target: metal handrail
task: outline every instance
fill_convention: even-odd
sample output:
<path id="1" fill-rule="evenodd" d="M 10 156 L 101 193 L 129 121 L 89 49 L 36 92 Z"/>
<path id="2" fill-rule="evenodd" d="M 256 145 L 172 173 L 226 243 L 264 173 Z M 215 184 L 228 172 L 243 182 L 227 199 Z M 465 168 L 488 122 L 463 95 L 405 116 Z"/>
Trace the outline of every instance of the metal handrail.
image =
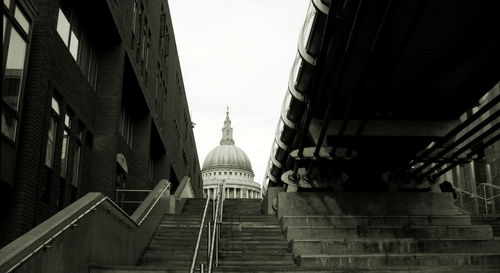
<path id="1" fill-rule="evenodd" d="M 484 197 L 473 193 L 456 187 L 454 187 L 454 191 L 455 189 L 456 191 L 470 195 L 472 197 L 477 198 L 482 200 L 486 200 L 485 199 Z"/>
<path id="2" fill-rule="evenodd" d="M 207 272 L 212 273 L 212 269 L 214 264 L 214 254 L 215 256 L 215 267 L 218 267 L 219 250 L 220 232 L 220 227 L 222 223 L 223 209 L 223 205 L 225 197 L 224 190 L 225 180 L 222 180 L 218 185 L 218 190 L 216 198 L 216 202 L 217 202 L 214 215 L 214 220 L 215 220 L 212 231 L 208 233 L 212 238 L 209 237 L 210 247 L 209 262 L 208 260 Z"/>
<path id="3" fill-rule="evenodd" d="M 211 273 L 213 264 L 214 249 L 216 244 L 216 239 L 218 239 L 218 229 L 219 221 L 218 217 L 220 205 L 221 195 L 221 194 L 220 190 L 217 194 L 216 201 L 217 199 L 216 209 L 214 215 L 216 216 L 215 223 L 213 224 L 212 231 L 208 235 L 213 237 L 209 238 L 210 245 L 210 251 L 207 269 L 208 273 Z"/>
<path id="4" fill-rule="evenodd" d="M 214 254 L 215 256 L 215 267 L 219 266 L 218 265 L 218 249 L 220 237 L 220 225 L 222 222 L 222 210 L 224 198 L 223 189 L 224 191 L 224 179 L 218 185 L 218 190 L 213 201 L 213 226 L 209 220 L 207 226 L 207 264 L 206 268 L 208 273 L 212 272 L 214 261 Z M 210 196 L 207 196 L 206 202 L 198 234 L 195 248 L 189 273 L 194 273 L 196 265 L 198 252 L 202 234 L 208 209 L 210 198 Z M 202 263 L 200 266 L 200 272 L 204 273 L 205 269 L 205 265 Z"/>
<path id="5" fill-rule="evenodd" d="M 494 184 L 488 183 L 480 183 L 479 185 L 488 187 L 493 189 L 500 190 L 500 186 Z"/>
<path id="6" fill-rule="evenodd" d="M 483 187 L 483 196 L 470 192 L 454 186 L 453 188 L 457 191 L 463 193 L 467 194 L 474 198 L 478 198 L 484 202 L 485 212 L 487 214 L 489 214 L 489 211 L 488 204 L 490 201 L 500 197 L 500 193 L 492 196 L 488 196 L 488 194 L 486 190 L 487 187 L 491 189 L 498 190 L 500 190 L 500 186 L 495 185 L 490 183 L 480 183 L 479 185 Z"/>
<path id="7" fill-rule="evenodd" d="M 203 229 L 207 212 L 208 206 L 210 199 L 211 198 L 207 197 L 201 222 L 195 248 L 194 252 L 190 269 L 190 273 L 193 273 L 195 268 L 196 262 L 197 257 L 200 243 Z"/>

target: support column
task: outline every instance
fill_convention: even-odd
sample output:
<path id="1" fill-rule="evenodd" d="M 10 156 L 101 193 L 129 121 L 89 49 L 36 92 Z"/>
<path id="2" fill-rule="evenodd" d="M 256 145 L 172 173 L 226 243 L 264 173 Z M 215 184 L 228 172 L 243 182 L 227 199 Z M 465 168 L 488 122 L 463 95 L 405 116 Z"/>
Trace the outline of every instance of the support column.
<path id="1" fill-rule="evenodd" d="M 237 198 L 236 195 L 236 188 L 233 188 L 233 198 Z"/>
<path id="2" fill-rule="evenodd" d="M 249 191 L 250 190 L 246 189 L 245 193 L 247 200 L 249 197 Z"/>
<path id="3" fill-rule="evenodd" d="M 244 189 L 240 188 L 240 194 L 239 198 L 243 198 L 243 190 Z"/>

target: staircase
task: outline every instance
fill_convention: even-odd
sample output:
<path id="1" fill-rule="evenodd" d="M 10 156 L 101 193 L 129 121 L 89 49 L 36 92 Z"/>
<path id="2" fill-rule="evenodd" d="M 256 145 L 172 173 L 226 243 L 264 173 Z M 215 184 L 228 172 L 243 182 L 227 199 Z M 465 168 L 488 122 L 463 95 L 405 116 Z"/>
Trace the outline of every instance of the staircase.
<path id="1" fill-rule="evenodd" d="M 500 273 L 500 237 L 494 237 L 490 224 L 498 223 L 498 217 L 473 216 L 461 215 L 400 216 L 396 215 L 374 216 L 340 216 L 328 215 L 284 216 L 279 220 L 274 216 L 262 214 L 260 200 L 254 199 L 225 199 L 224 204 L 218 267 L 214 268 L 212 272 L 245 272 L 256 273 L 279 272 L 312 272 L 321 273 L 330 272 L 345 273 L 363 272 L 380 273 L 384 272 L 399 273 Z M 165 216 L 136 266 L 92 266 L 91 273 L 151 273 L 168 272 L 173 273 L 188 272 L 190 266 L 205 203 L 205 199 L 188 199 L 182 214 Z M 207 263 L 207 242 L 205 231 L 201 239 L 197 270 L 200 262 Z M 210 218 L 212 206 L 208 208 Z"/>
<path id="2" fill-rule="evenodd" d="M 491 226 L 485 225 L 473 225 L 469 216 L 465 215 L 458 216 L 283 216 L 281 221 L 295 258 L 300 267 L 318 267 L 337 272 L 414 272 L 437 273 L 452 272 L 469 273 L 478 272 L 487 273 L 500 272 L 500 238 L 493 238 Z"/>
<path id="3" fill-rule="evenodd" d="M 221 243 L 219 267 L 215 268 L 214 272 L 322 272 L 308 268 L 300 268 L 295 265 L 291 252 L 288 247 L 288 243 L 284 236 L 279 222 L 276 217 L 262 214 L 261 209 L 261 201 L 257 199 L 228 199 L 224 200 L 223 223 L 221 230 Z"/>
<path id="4" fill-rule="evenodd" d="M 93 266 L 91 273 L 159 273 L 163 272 L 174 273 L 183 273 L 188 272 L 191 264 L 200 224 L 201 222 L 206 199 L 188 199 L 181 214 L 173 215 L 165 215 L 160 224 L 156 232 L 136 266 Z M 197 270 L 200 263 L 206 263 L 207 257 L 207 241 L 206 228 L 204 228 L 199 248 Z M 210 203 L 207 213 L 207 217 L 212 217 L 212 203 Z"/>

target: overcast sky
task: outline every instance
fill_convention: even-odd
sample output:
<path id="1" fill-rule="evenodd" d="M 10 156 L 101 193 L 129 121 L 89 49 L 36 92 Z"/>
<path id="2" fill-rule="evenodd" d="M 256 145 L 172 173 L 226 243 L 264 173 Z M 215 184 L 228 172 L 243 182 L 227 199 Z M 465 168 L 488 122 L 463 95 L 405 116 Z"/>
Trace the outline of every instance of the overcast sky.
<path id="1" fill-rule="evenodd" d="M 235 145 L 241 148 L 250 158 L 255 176 L 255 181 L 262 184 L 269 155 L 287 86 L 289 73 L 296 53 L 299 33 L 304 21 L 309 0 L 168 0 L 181 66 L 192 121 L 196 123 L 194 132 L 201 166 L 207 154 L 218 145 L 222 135 L 222 130 L 227 105 L 229 107 Z"/>

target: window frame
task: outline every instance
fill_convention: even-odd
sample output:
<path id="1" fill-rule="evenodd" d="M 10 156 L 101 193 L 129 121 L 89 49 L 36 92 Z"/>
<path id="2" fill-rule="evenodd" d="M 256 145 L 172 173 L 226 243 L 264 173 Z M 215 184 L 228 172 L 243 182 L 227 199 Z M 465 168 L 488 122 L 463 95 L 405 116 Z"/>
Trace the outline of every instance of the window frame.
<path id="1" fill-rule="evenodd" d="M 30 51 L 33 20 L 32 16 L 22 4 L 16 2 L 18 1 L 11 0 L 8 7 L 2 1 L 2 21 L 5 17 L 5 23 L 3 26 L 4 30 L 2 40 L 3 41 L 2 52 L 2 63 L 1 72 L 3 76 L 2 79 L 2 91 L 4 82 L 5 70 L 7 63 L 9 44 L 10 46 L 11 32 L 14 29 L 20 37 L 26 44 L 24 55 L 23 69 L 19 86 L 19 92 L 17 95 L 17 109 L 15 109 L 4 100 L 2 96 L 0 99 L 1 109 L 16 120 L 14 139 L 12 139 L 0 132 L 0 139 L 10 145 L 16 145 L 19 135 L 19 128 L 21 121 L 21 116 L 28 68 Z M 15 17 L 15 13 L 18 9 L 27 20 L 29 24 L 28 34 L 24 29 Z"/>

